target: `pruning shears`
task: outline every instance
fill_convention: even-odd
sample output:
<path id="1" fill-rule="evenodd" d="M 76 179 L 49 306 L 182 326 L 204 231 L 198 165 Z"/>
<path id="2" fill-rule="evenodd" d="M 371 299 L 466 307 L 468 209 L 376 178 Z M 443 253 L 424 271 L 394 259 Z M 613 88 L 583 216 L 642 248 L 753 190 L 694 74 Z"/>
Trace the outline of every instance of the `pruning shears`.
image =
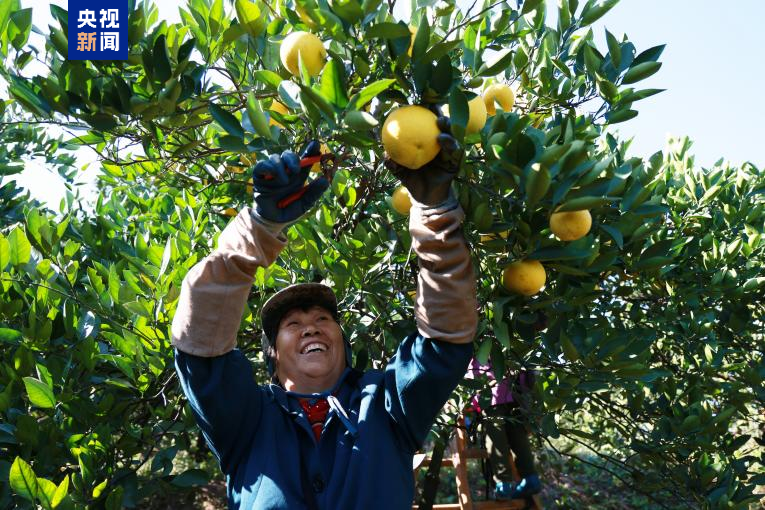
<path id="1" fill-rule="evenodd" d="M 321 171 L 330 183 L 332 181 L 337 161 L 337 156 L 333 153 L 324 153 L 320 155 L 305 157 L 301 159 L 299 164 L 300 168 L 304 168 L 309 167 L 317 163 L 321 163 Z M 277 202 L 277 207 L 284 208 L 302 197 L 307 188 L 303 187 L 295 193 L 284 198 Z M 330 161 L 333 164 L 330 166 Z"/>

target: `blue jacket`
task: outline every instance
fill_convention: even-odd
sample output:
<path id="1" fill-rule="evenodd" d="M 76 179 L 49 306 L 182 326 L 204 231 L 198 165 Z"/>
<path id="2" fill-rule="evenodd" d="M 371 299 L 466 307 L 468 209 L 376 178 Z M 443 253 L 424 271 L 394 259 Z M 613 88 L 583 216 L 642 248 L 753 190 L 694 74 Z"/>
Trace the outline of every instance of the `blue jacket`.
<path id="1" fill-rule="evenodd" d="M 370 370 L 364 373 L 347 368 L 336 388 L 324 395 L 334 394 L 337 400 L 328 413 L 321 439 L 317 442 L 296 395 L 276 385 L 258 386 L 254 380 L 251 364 L 238 348 L 218 357 L 200 357 L 176 350 L 176 367 L 182 386 L 199 424 L 227 479 L 229 509 L 330 509 L 335 510 L 410 509 L 414 495 L 412 456 L 422 445 L 435 419 L 452 392 L 464 375 L 473 352 L 472 343 L 456 344 L 425 338 L 415 332 L 404 340 L 384 371 Z"/>

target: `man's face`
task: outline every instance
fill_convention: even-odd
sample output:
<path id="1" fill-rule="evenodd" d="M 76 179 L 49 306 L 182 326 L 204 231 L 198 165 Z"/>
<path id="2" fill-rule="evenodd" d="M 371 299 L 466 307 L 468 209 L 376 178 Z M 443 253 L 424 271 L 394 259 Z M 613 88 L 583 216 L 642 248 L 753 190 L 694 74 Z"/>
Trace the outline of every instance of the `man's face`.
<path id="1" fill-rule="evenodd" d="M 314 393 L 328 390 L 336 384 L 346 365 L 344 344 L 341 329 L 329 311 L 320 306 L 313 306 L 305 310 L 295 308 L 286 313 L 279 323 L 276 341 L 276 375 L 286 390 L 304 393 Z"/>

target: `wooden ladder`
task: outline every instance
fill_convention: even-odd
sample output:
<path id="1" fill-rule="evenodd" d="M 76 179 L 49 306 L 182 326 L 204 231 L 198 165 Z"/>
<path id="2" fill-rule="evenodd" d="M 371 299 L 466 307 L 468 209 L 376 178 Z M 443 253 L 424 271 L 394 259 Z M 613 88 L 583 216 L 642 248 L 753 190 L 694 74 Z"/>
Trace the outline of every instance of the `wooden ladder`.
<path id="1" fill-rule="evenodd" d="M 543 510 L 540 499 L 537 494 L 531 498 L 531 505 L 527 505 L 527 501 L 522 499 L 503 501 L 481 501 L 473 502 L 468 479 L 467 466 L 467 459 L 483 459 L 488 458 L 488 452 L 482 448 L 467 448 L 466 430 L 463 418 L 460 418 L 456 428 L 456 434 L 451 446 L 453 451 L 451 457 L 442 459 L 442 466 L 449 466 L 454 467 L 455 471 L 458 496 L 458 503 L 442 504 L 434 504 L 432 508 L 436 510 L 520 510 L 528 508 L 535 510 Z M 416 482 L 418 470 L 422 467 L 429 465 L 430 460 L 425 453 L 415 455 L 413 461 L 413 469 Z M 514 480 L 519 481 L 520 477 L 514 462 L 513 454 L 509 453 L 509 460 Z M 417 509 L 417 505 L 413 505 L 413 509 Z"/>

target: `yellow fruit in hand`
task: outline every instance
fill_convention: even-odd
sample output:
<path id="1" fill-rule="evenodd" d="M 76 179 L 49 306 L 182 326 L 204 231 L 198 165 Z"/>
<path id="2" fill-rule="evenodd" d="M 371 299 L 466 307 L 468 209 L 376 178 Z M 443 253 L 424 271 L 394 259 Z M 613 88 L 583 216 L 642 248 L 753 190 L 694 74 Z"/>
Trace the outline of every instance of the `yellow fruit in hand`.
<path id="1" fill-rule="evenodd" d="M 538 260 L 520 260 L 512 263 L 504 269 L 502 280 L 502 284 L 507 290 L 527 296 L 531 296 L 539 292 L 546 282 L 546 274 L 543 266 Z"/>
<path id="2" fill-rule="evenodd" d="M 419 106 L 404 106 L 393 110 L 388 116 L 382 128 L 381 138 L 385 150 L 389 157 L 396 163 L 412 170 L 418 169 L 435 158 L 441 149 L 437 139 L 440 131 L 436 123 L 436 115 L 426 108 Z"/>
<path id="3" fill-rule="evenodd" d="M 394 190 L 391 199 L 391 205 L 395 211 L 402 215 L 408 215 L 412 205 L 410 195 L 407 189 L 403 186 L 400 186 Z"/>
<path id="4" fill-rule="evenodd" d="M 289 111 L 285 105 L 278 101 L 274 100 L 269 110 L 285 115 L 289 114 Z M 283 125 L 272 118 L 269 119 L 269 125 L 274 125 L 278 127 L 283 129 L 284 127 Z"/>
<path id="5" fill-rule="evenodd" d="M 483 97 L 488 115 L 495 115 L 496 113 L 495 101 L 500 105 L 505 112 L 510 112 L 515 102 L 515 96 L 512 90 L 508 85 L 499 83 L 501 84 L 491 84 L 484 92 Z"/>
<path id="6" fill-rule="evenodd" d="M 485 125 L 487 118 L 487 111 L 486 106 L 482 97 L 477 96 L 468 102 L 469 110 L 469 117 L 466 129 L 466 134 L 476 133 L 480 131 Z M 445 105 L 443 109 L 444 116 L 449 116 L 449 106 Z"/>
<path id="7" fill-rule="evenodd" d="M 300 75 L 299 59 L 299 55 L 309 75 L 313 77 L 319 75 L 326 62 L 327 52 L 323 45 L 322 41 L 315 35 L 307 32 L 298 31 L 290 34 L 282 41 L 280 48 L 280 59 L 285 68 L 293 75 Z"/>
<path id="8" fill-rule="evenodd" d="M 592 223 L 592 218 L 589 210 L 577 210 L 579 211 L 559 212 L 553 213 L 550 218 L 550 227 L 554 235 L 562 241 L 573 241 L 584 237 L 590 230 Z"/>

